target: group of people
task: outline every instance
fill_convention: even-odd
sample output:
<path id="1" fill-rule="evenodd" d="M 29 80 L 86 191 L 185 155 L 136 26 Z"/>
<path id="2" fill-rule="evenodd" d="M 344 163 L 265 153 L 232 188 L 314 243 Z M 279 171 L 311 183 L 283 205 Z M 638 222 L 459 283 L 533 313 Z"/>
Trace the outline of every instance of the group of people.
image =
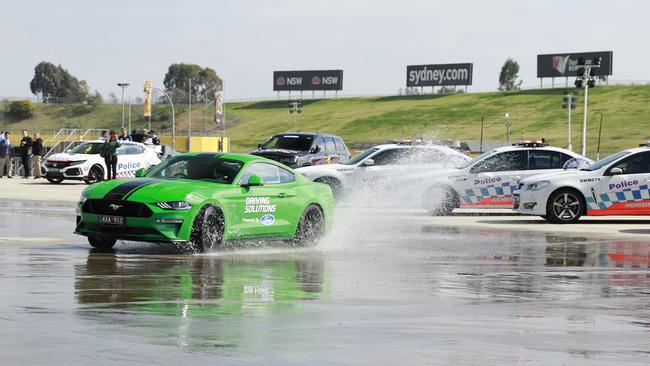
<path id="1" fill-rule="evenodd" d="M 20 156 L 23 167 L 23 178 L 29 178 L 33 170 L 34 179 L 41 178 L 41 160 L 45 152 L 43 141 L 38 133 L 33 133 L 33 138 L 29 136 L 27 131 L 23 129 L 19 149 Z M 14 156 L 14 146 L 10 138 L 12 134 L 8 131 L 0 133 L 0 178 L 4 177 L 13 178 L 12 169 L 12 163 Z"/>
<path id="2" fill-rule="evenodd" d="M 118 140 L 123 141 L 130 141 L 143 143 L 149 145 L 160 145 L 160 139 L 154 130 L 150 130 L 147 134 L 145 131 L 139 132 L 135 129 L 133 129 L 130 135 L 125 128 L 122 128 L 119 135 L 117 137 Z M 112 131 L 104 130 L 99 138 L 103 140 L 107 140 L 111 132 L 116 132 L 111 130 Z"/>

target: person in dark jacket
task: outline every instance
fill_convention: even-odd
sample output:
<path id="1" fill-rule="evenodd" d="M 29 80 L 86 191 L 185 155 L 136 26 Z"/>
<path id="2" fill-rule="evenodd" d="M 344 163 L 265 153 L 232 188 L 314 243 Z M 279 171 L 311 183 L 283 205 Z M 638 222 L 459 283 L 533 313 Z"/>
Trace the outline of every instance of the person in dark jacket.
<path id="1" fill-rule="evenodd" d="M 30 160 L 31 150 L 33 142 L 32 138 L 29 136 L 26 130 L 22 130 L 22 138 L 20 144 L 20 153 L 24 174 L 23 178 L 25 179 L 31 176 L 31 171 L 30 166 L 31 168 Z"/>
<path id="2" fill-rule="evenodd" d="M 4 132 L 4 139 L 0 141 L 0 178 L 6 173 L 8 178 L 12 178 L 12 172 L 11 172 L 13 153 L 13 146 L 10 140 L 10 132 Z"/>
<path id="3" fill-rule="evenodd" d="M 118 140 L 123 141 L 132 141 L 132 138 L 128 133 L 126 129 L 123 128 L 122 127 L 120 137 L 119 135 Z"/>
<path id="4" fill-rule="evenodd" d="M 149 134 L 149 138 L 150 138 L 153 145 L 160 145 L 161 143 L 159 138 L 154 130 L 150 130 L 148 136 Z"/>
<path id="5" fill-rule="evenodd" d="M 121 146 L 120 142 L 118 141 L 116 132 L 113 130 L 111 130 L 107 139 L 105 140 L 103 148 L 105 152 L 105 162 L 107 169 L 107 180 L 116 179 L 116 173 L 118 157 L 117 149 Z"/>
<path id="6" fill-rule="evenodd" d="M 33 169 L 34 179 L 38 179 L 41 178 L 41 159 L 45 152 L 44 150 L 43 141 L 38 133 L 34 133 L 32 148 L 32 163 Z"/>

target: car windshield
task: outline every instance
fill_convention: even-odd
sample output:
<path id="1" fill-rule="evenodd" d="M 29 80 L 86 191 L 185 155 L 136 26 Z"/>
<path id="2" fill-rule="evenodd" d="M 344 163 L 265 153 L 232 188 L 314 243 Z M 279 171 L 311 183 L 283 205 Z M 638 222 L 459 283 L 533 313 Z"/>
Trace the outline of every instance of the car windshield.
<path id="1" fill-rule="evenodd" d="M 598 170 L 607 165 L 623 157 L 624 156 L 629 154 L 630 153 L 626 151 L 622 151 L 611 155 L 599 161 L 588 167 L 582 169 L 580 170 L 587 171 L 594 171 Z"/>
<path id="2" fill-rule="evenodd" d="M 474 163 L 479 161 L 492 154 L 496 151 L 492 150 L 490 151 L 484 152 L 484 153 L 472 159 L 461 164 L 458 168 L 460 169 L 464 169 L 474 164 Z"/>
<path id="3" fill-rule="evenodd" d="M 100 149 L 103 144 L 102 142 L 86 142 L 88 143 L 83 143 L 68 151 L 69 153 L 86 154 L 98 154 L 100 153 Z"/>
<path id="4" fill-rule="evenodd" d="M 235 160 L 221 158 L 213 156 L 193 155 L 195 156 L 177 156 L 169 158 L 149 171 L 145 177 L 152 178 L 179 179 L 202 180 L 225 184 L 231 184 L 238 173 L 244 164 L 243 162 Z"/>
<path id="5" fill-rule="evenodd" d="M 314 136 L 306 135 L 278 135 L 274 136 L 263 145 L 261 149 L 279 149 L 297 151 L 309 151 L 312 145 L 313 139 L 314 141 Z"/>
<path id="6" fill-rule="evenodd" d="M 379 150 L 378 148 L 370 148 L 350 159 L 344 163 L 342 164 L 349 165 L 355 165 L 360 162 L 373 153 Z"/>

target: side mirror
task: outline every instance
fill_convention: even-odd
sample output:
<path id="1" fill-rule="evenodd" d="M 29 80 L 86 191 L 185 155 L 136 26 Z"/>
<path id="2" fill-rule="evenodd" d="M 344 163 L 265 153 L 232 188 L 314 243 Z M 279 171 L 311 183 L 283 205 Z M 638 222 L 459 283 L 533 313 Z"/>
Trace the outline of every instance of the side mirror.
<path id="1" fill-rule="evenodd" d="M 620 168 L 615 167 L 610 169 L 610 175 L 619 175 L 623 174 L 623 172 L 621 168 Z"/>
<path id="2" fill-rule="evenodd" d="M 257 150 L 261 150 L 263 145 L 262 144 L 258 144 L 257 148 L 259 149 Z"/>
<path id="3" fill-rule="evenodd" d="M 147 169 L 145 168 L 141 168 L 137 170 L 136 169 L 135 176 L 136 178 L 140 178 L 145 176 L 147 171 Z"/>
<path id="4" fill-rule="evenodd" d="M 366 159 L 362 164 L 362 166 L 374 166 L 375 164 L 374 159 L 368 158 L 370 159 Z"/>
<path id="5" fill-rule="evenodd" d="M 320 152 L 320 150 L 319 146 L 315 146 L 309 151 L 314 154 Z"/>
<path id="6" fill-rule="evenodd" d="M 248 188 L 246 187 L 263 186 L 264 184 L 263 180 L 261 177 L 254 175 L 253 175 L 248 178 L 248 181 L 240 185 L 243 187 Z"/>

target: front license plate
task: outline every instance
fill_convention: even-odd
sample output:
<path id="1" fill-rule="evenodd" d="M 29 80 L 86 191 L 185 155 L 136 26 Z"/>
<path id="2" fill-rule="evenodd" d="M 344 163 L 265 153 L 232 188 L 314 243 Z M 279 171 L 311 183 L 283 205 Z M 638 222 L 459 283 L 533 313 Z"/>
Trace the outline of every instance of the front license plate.
<path id="1" fill-rule="evenodd" d="M 125 217 L 121 216 L 99 215 L 99 224 L 103 225 L 120 226 L 125 226 Z"/>
<path id="2" fill-rule="evenodd" d="M 57 168 L 49 168 L 49 170 L 47 171 L 53 172 L 57 172 L 61 171 Z"/>

